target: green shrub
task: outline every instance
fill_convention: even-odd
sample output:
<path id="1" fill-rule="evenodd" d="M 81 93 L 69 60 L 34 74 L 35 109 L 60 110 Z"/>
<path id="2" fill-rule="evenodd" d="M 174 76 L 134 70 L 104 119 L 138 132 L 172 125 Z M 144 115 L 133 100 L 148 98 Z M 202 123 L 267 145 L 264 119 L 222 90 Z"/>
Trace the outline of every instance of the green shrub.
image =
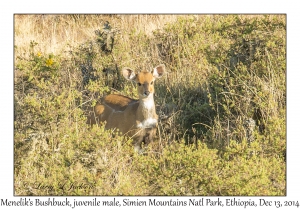
<path id="1" fill-rule="evenodd" d="M 233 143 L 228 147 L 222 158 L 217 154 L 217 150 L 208 149 L 206 145 L 200 142 L 198 144 L 186 145 L 183 140 L 181 143 L 173 144 L 166 148 L 158 158 L 156 154 L 151 153 L 138 159 L 137 163 L 137 169 L 142 172 L 144 186 L 147 186 L 148 194 L 155 195 L 210 195 L 208 196 L 223 195 L 229 196 L 236 195 L 281 195 L 285 190 L 285 164 L 280 158 L 270 157 L 264 157 L 263 151 L 258 144 L 254 144 L 249 147 L 245 140 L 242 144 Z"/>

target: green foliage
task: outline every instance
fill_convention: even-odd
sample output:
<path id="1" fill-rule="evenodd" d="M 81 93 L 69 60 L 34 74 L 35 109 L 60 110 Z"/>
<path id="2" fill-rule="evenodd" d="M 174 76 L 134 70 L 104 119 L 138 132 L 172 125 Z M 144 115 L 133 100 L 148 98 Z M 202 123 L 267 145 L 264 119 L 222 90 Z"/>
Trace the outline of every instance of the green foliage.
<path id="1" fill-rule="evenodd" d="M 103 50 L 104 34 L 97 32 L 95 37 L 77 46 L 69 46 L 68 50 L 59 54 L 45 54 L 35 48 L 40 45 L 34 41 L 28 43 L 28 51 L 18 53 L 15 62 L 14 103 L 14 121 L 15 189 L 16 195 L 211 195 L 285 195 L 286 135 L 286 80 L 286 25 L 284 16 L 270 15 L 261 16 L 231 15 L 189 16 L 178 17 L 176 22 L 168 23 L 150 34 L 134 28 L 122 28 L 110 44 L 109 49 Z M 138 70 L 144 69 L 149 70 L 160 63 L 165 63 L 169 74 L 155 83 L 156 93 L 155 97 L 160 117 L 158 140 L 150 145 L 142 156 L 134 152 L 130 139 L 118 135 L 116 131 L 106 131 L 103 126 L 90 127 L 86 125 L 86 109 L 94 106 L 97 100 L 104 95 L 115 92 L 137 98 L 134 84 L 125 81 L 120 75 L 120 70 L 125 66 Z M 88 25 L 83 16 L 69 16 Z M 112 19 L 115 24 L 119 24 L 117 17 Z M 59 16 L 60 24 L 65 17 Z M 22 50 L 15 46 L 16 51 Z"/>
<path id="2" fill-rule="evenodd" d="M 285 164 L 279 159 L 273 157 L 269 158 L 264 157 L 257 151 L 259 144 L 254 144 L 249 147 L 245 142 L 242 144 L 232 143 L 227 149 L 222 158 L 216 154 L 218 150 L 208 149 L 206 145 L 200 142 L 198 144 L 186 145 L 183 140 L 181 143 L 171 145 L 164 150 L 162 154 L 158 158 L 153 154 L 141 157 L 136 164 L 138 168 L 142 173 L 144 178 L 143 181 L 148 188 L 151 195 L 224 195 L 280 195 L 285 189 L 285 185 L 283 185 L 285 178 L 285 169 L 279 167 Z"/>
<path id="3" fill-rule="evenodd" d="M 17 69 L 18 69 L 26 73 L 27 78 L 26 78 L 28 82 L 30 82 L 34 85 L 38 84 L 37 80 L 41 80 L 43 81 L 46 79 L 52 79 L 57 76 L 57 72 L 59 68 L 59 57 L 52 55 L 54 54 L 43 55 L 40 51 L 36 52 L 35 47 L 39 44 L 34 41 L 31 41 L 29 51 L 29 58 L 22 57 L 18 57 L 17 60 L 19 60 L 16 64 Z"/>
<path id="4" fill-rule="evenodd" d="M 285 102 L 285 75 L 286 58 L 285 45 L 285 20 L 268 16 L 262 17 L 244 18 L 234 15 L 225 15 L 221 16 L 209 16 L 201 18 L 179 18 L 175 24 L 169 24 L 162 30 L 156 31 L 154 34 L 159 41 L 159 51 L 163 59 L 170 64 L 170 68 L 178 75 L 185 75 L 180 78 L 180 82 L 171 85 L 172 98 L 166 99 L 177 103 L 183 111 L 178 118 L 182 120 L 180 124 L 191 133 L 191 125 L 198 124 L 195 128 L 200 135 L 215 145 L 218 141 L 223 143 L 226 139 L 215 139 L 216 135 L 226 136 L 231 134 L 241 127 L 244 119 L 253 118 L 263 132 L 266 122 L 284 118 Z M 218 134 L 212 131 L 213 127 L 226 129 L 227 133 Z M 235 140 L 242 140 L 243 136 L 239 137 Z M 210 134 L 202 136 L 203 133 Z M 210 132 L 206 130 L 210 127 Z"/>
<path id="5" fill-rule="evenodd" d="M 207 195 L 211 193 L 209 189 L 212 183 L 211 182 L 217 174 L 220 161 L 219 161 L 215 150 L 208 150 L 204 144 L 200 144 L 197 149 L 195 144 L 186 146 L 183 140 L 181 143 L 169 145 L 157 159 L 154 155 L 145 156 L 141 157 L 137 164 L 143 174 L 145 185 L 149 185 L 150 194 L 157 195 Z"/>

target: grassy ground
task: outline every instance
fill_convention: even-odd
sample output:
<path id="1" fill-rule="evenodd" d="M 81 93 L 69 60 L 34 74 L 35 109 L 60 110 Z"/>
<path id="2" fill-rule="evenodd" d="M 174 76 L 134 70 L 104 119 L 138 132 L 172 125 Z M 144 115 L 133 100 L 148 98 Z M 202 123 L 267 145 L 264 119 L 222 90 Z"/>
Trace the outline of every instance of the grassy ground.
<path id="1" fill-rule="evenodd" d="M 285 15 L 19 15 L 15 15 L 14 126 L 14 161 L 15 195 L 286 195 L 286 23 Z M 168 73 L 164 78 L 156 82 L 156 92 L 155 99 L 160 119 L 157 140 L 146 149 L 146 154 L 138 155 L 133 150 L 130 140 L 116 135 L 99 127 L 90 128 L 86 123 L 85 109 L 94 105 L 97 99 L 106 94 L 116 92 L 136 98 L 135 86 L 119 77 L 119 70 L 126 66 L 135 69 L 144 69 L 149 70 L 161 63 L 166 65 Z M 112 28 L 107 33 L 103 28 L 107 20 Z"/>

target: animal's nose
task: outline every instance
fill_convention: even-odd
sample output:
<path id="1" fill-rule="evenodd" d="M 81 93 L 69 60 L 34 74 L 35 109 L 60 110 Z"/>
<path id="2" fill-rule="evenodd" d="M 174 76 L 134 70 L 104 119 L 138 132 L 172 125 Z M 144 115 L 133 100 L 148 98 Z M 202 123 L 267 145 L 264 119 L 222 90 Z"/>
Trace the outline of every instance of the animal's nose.
<path id="1" fill-rule="evenodd" d="M 150 93 L 150 91 L 146 91 L 145 90 L 144 95 L 148 96 Z"/>

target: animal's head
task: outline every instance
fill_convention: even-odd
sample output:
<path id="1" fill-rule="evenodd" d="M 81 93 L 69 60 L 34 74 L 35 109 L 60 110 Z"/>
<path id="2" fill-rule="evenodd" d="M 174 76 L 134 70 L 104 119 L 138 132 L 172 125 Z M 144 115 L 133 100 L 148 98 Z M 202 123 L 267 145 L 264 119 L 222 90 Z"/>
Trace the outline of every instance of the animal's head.
<path id="1" fill-rule="evenodd" d="M 140 98 L 146 98 L 153 95 L 154 91 L 154 81 L 157 79 L 162 77 L 165 72 L 165 65 L 161 64 L 156 67 L 150 72 L 145 71 L 137 72 L 128 68 L 127 67 L 123 68 L 122 73 L 125 78 L 130 81 L 135 81 L 133 82 L 137 83 L 138 93 Z"/>

